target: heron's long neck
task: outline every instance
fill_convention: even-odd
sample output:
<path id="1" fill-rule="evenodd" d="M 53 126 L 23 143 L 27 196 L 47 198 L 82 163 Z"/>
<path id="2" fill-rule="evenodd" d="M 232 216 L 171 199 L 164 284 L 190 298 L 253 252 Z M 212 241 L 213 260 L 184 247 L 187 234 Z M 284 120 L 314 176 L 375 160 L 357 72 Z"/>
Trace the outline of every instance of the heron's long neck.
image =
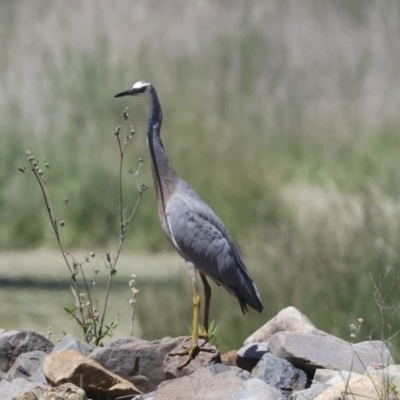
<path id="1" fill-rule="evenodd" d="M 162 111 L 155 88 L 150 88 L 151 102 L 148 123 L 147 139 L 152 163 L 152 170 L 153 178 L 156 188 L 156 192 L 159 208 L 160 215 L 163 216 L 165 211 L 166 202 L 175 189 L 177 181 L 177 176 L 170 164 L 160 137 L 160 132 L 162 121 Z"/>

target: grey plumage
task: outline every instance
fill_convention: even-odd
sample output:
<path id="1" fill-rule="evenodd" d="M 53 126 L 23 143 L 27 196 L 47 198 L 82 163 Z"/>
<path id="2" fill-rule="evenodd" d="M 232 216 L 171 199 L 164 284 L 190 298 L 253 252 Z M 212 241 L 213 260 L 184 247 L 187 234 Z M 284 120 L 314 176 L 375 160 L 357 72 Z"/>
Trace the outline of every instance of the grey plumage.
<path id="1" fill-rule="evenodd" d="M 211 290 L 205 277 L 209 277 L 237 298 L 244 314 L 247 309 L 247 305 L 261 312 L 263 308 L 258 290 L 252 280 L 232 238 L 221 221 L 211 209 L 186 182 L 179 178 L 170 164 L 160 137 L 160 132 L 162 121 L 162 112 L 156 91 L 152 85 L 145 81 L 139 81 L 133 85 L 132 89 L 119 93 L 114 97 L 120 97 L 128 95 L 141 96 L 147 99 L 150 106 L 147 133 L 147 140 L 150 153 L 153 178 L 156 189 L 156 194 L 161 225 L 167 237 L 176 250 L 185 260 L 192 278 L 194 311 L 193 322 L 193 345 L 187 352 L 188 358 L 181 366 L 185 366 L 194 356 L 195 351 L 201 350 L 198 345 L 198 316 L 200 304 L 196 276 L 196 269 L 200 274 L 204 285 L 205 295 L 204 332 L 203 336 L 208 337 L 208 318 Z"/>
<path id="2" fill-rule="evenodd" d="M 260 312 L 263 308 L 258 290 L 252 280 L 230 235 L 220 220 L 208 205 L 204 203 L 201 199 L 187 183 L 180 179 L 175 191 L 169 199 L 166 209 L 166 213 L 169 218 L 171 231 L 175 242 L 174 246 L 184 259 L 192 262 L 198 270 L 224 288 L 238 299 L 243 313 L 247 310 L 246 304 Z"/>

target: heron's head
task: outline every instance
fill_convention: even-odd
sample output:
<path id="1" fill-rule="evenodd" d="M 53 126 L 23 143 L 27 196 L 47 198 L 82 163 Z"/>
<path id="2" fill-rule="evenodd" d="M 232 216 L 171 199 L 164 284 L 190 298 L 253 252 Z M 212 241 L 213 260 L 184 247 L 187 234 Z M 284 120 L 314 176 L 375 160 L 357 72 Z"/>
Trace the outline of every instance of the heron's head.
<path id="1" fill-rule="evenodd" d="M 149 82 L 143 80 L 136 82 L 132 87 L 132 88 L 125 91 L 119 93 L 114 96 L 116 98 L 126 96 L 130 96 L 147 97 L 149 94 L 149 90 L 151 86 Z"/>

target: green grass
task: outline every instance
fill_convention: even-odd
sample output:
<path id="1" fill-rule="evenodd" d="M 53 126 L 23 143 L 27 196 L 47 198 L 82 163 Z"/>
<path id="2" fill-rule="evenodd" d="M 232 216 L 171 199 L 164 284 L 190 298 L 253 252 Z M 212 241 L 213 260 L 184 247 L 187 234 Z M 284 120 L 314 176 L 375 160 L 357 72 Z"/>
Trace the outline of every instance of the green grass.
<path id="1" fill-rule="evenodd" d="M 400 121 L 398 116 L 400 83 L 397 62 L 400 50 L 397 44 L 399 6 L 396 2 L 382 4 L 340 1 L 321 4 L 314 0 L 293 4 L 274 1 L 268 7 L 260 0 L 254 0 L 244 6 L 238 2 L 228 12 L 224 5 L 207 2 L 208 6 L 178 3 L 183 15 L 175 14 L 176 3 L 159 7 L 150 2 L 134 5 L 126 1 L 93 5 L 89 2 L 63 3 L 57 10 L 44 0 L 33 3 L 8 2 L 0 3 L 0 134 L 0 247 L 3 251 L 55 246 L 40 194 L 32 176 L 16 171 L 25 164 L 26 148 L 50 163 L 49 187 L 55 210 L 62 210 L 64 197 L 70 197 L 62 233 L 67 248 L 110 248 L 116 244 L 118 232 L 118 149 L 112 134 L 126 104 L 137 132 L 129 149 L 124 175 L 125 205 L 134 204 L 136 193 L 128 168 L 136 168 L 139 156 L 145 160 L 139 179 L 149 186 L 138 209 L 126 245 L 130 250 L 156 252 L 171 250 L 159 224 L 145 138 L 147 107 L 134 99 L 114 100 L 113 95 L 143 78 L 155 83 L 164 109 L 162 137 L 171 162 L 178 173 L 191 184 L 223 220 L 244 253 L 244 257 L 260 289 L 266 309 L 263 315 L 242 319 L 234 299 L 217 289 L 213 319 L 222 319 L 221 344 L 226 347 L 237 346 L 249 330 L 257 327 L 284 307 L 292 304 L 302 310 L 322 329 L 344 336 L 351 322 L 362 316 L 365 337 L 387 336 L 400 329 L 397 312 L 388 311 L 388 319 L 382 327 L 370 274 L 379 279 L 391 265 L 392 281 L 399 267 Z M 155 338 L 163 333 L 165 323 L 173 334 L 183 334 L 180 320 L 190 321 L 190 286 L 184 272 L 175 283 L 156 277 L 141 289 L 138 312 L 144 338 Z M 396 289 L 390 289 L 390 279 L 385 281 L 383 290 L 391 290 L 386 304 L 396 306 Z"/>

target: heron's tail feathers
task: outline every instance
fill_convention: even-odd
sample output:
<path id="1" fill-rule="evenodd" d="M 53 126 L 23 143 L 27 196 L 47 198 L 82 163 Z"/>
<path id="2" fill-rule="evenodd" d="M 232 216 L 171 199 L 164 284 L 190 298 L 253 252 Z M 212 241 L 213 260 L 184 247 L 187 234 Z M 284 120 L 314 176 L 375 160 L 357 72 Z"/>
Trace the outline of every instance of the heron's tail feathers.
<path id="1" fill-rule="evenodd" d="M 261 313 L 263 311 L 263 307 L 258 289 L 250 277 L 246 276 L 247 277 L 243 277 L 241 286 L 237 292 L 237 297 L 239 301 L 240 306 L 244 315 L 247 310 L 247 305 Z"/>

